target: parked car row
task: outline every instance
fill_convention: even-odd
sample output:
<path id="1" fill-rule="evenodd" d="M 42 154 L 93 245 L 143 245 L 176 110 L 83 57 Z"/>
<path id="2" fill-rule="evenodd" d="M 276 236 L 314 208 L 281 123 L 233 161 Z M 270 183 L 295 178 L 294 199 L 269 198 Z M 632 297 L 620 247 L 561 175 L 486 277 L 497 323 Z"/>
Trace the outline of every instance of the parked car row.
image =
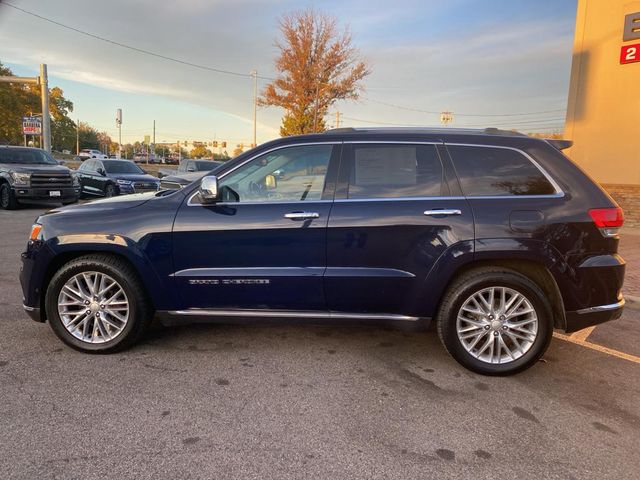
<path id="1" fill-rule="evenodd" d="M 161 180 L 161 189 L 179 189 L 203 177 L 207 172 L 211 172 L 224 163 L 220 161 L 206 160 L 201 160 L 183 159 L 177 169 L 160 169 L 158 175 Z"/>

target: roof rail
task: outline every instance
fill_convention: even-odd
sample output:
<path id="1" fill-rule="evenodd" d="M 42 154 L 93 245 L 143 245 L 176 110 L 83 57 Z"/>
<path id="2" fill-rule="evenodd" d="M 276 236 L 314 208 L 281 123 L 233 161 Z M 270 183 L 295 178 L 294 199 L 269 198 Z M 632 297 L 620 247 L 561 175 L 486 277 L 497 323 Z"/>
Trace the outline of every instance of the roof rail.
<path id="1" fill-rule="evenodd" d="M 341 128 L 336 128 L 327 130 L 323 133 L 328 134 L 333 134 L 348 133 L 357 131 L 355 128 L 351 127 L 339 127 Z"/>

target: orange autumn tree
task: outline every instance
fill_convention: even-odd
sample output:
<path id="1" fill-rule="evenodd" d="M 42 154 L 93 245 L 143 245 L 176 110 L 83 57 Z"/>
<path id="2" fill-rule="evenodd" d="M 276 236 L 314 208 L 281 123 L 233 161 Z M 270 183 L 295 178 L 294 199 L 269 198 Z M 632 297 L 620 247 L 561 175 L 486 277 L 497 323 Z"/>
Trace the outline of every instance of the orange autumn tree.
<path id="1" fill-rule="evenodd" d="M 326 130 L 324 119 L 329 108 L 338 100 L 357 100 L 363 90 L 362 81 L 370 72 L 368 65 L 360 57 L 359 51 L 352 45 L 352 37 L 347 29 L 340 31 L 335 17 L 309 9 L 284 16 L 280 21 L 280 30 L 282 37 L 275 45 L 281 51 L 274 64 L 278 73 L 277 78 L 266 86 L 260 98 L 260 104 L 264 106 L 277 106 L 283 108 L 285 112 L 280 130 L 281 136 L 318 132 Z"/>

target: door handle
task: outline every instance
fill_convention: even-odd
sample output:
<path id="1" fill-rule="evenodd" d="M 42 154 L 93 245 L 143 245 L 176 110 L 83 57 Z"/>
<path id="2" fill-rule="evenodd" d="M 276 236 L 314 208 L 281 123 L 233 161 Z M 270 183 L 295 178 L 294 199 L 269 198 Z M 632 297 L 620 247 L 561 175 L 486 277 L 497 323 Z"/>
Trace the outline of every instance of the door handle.
<path id="1" fill-rule="evenodd" d="M 434 209 L 432 210 L 428 210 L 424 211 L 424 215 L 428 216 L 447 215 L 461 215 L 462 211 L 459 209 Z"/>
<path id="2" fill-rule="evenodd" d="M 293 220 L 302 220 L 318 218 L 320 217 L 320 214 L 315 212 L 290 212 L 292 213 L 288 213 L 284 214 L 284 218 L 287 218 Z"/>

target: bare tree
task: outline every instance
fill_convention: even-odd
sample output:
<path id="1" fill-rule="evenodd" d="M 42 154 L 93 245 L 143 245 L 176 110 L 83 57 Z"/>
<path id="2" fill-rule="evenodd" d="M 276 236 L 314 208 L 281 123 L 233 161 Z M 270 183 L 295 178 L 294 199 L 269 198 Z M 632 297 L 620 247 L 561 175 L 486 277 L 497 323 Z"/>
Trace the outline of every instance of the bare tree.
<path id="1" fill-rule="evenodd" d="M 362 81 L 370 72 L 368 65 L 360 58 L 359 52 L 352 44 L 352 39 L 348 30 L 339 31 L 336 18 L 326 14 L 320 14 L 311 8 L 284 16 L 280 21 L 280 31 L 283 38 L 275 43 L 280 52 L 275 62 L 276 69 L 279 73 L 277 79 L 265 87 L 260 99 L 260 104 L 266 106 L 278 106 L 286 110 L 280 131 L 282 136 L 325 131 L 324 118 L 329 108 L 338 100 L 357 100 L 363 88 Z"/>

